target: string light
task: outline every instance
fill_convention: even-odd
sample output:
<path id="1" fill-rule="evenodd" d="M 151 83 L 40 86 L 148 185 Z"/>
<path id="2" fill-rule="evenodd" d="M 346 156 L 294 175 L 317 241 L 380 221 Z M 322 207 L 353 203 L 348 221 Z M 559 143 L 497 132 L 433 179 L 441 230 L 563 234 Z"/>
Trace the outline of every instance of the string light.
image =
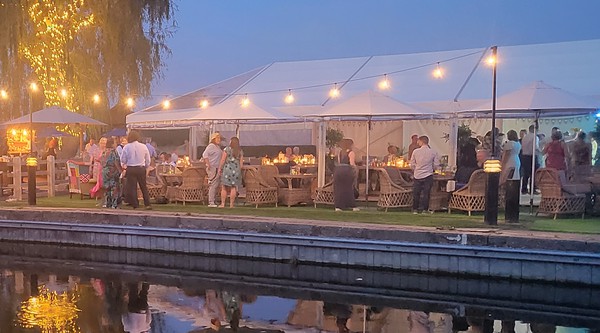
<path id="1" fill-rule="evenodd" d="M 288 91 L 288 93 L 285 97 L 284 100 L 286 104 L 290 104 L 294 103 L 295 99 L 294 94 L 293 96 L 292 92 L 290 88 Z"/>
<path id="2" fill-rule="evenodd" d="M 126 105 L 129 107 L 133 107 L 134 105 L 134 99 L 132 97 L 128 97 L 126 100 Z"/>
<path id="3" fill-rule="evenodd" d="M 388 79 L 387 74 L 384 74 L 384 78 L 378 83 L 378 86 L 380 90 L 389 90 L 391 87 L 390 83 Z"/>
<path id="4" fill-rule="evenodd" d="M 61 89 L 60 93 L 63 98 L 65 98 L 69 95 L 68 94 L 67 90 L 63 88 L 64 89 Z"/>
<path id="5" fill-rule="evenodd" d="M 207 99 L 203 99 L 200 103 L 200 107 L 203 109 L 204 109 L 208 108 L 209 104 L 209 101 Z"/>
<path id="6" fill-rule="evenodd" d="M 329 96 L 332 98 L 338 98 L 340 95 L 340 91 L 337 86 L 337 83 L 334 83 L 334 87 L 329 91 Z"/>
<path id="7" fill-rule="evenodd" d="M 170 101 L 168 100 L 164 100 L 162 103 L 163 109 L 169 109 L 171 105 Z"/>
<path id="8" fill-rule="evenodd" d="M 8 99 L 8 94 L 6 90 L 2 89 L 1 91 L 0 89 L 0 98 L 5 99 L 5 100 Z"/>
<path id="9" fill-rule="evenodd" d="M 444 74 L 444 72 L 442 68 L 440 66 L 439 61 L 436 66 L 436 68 L 433 72 L 433 74 L 434 78 L 439 79 L 443 78 Z"/>
<path id="10" fill-rule="evenodd" d="M 98 94 L 94 94 L 93 98 L 93 102 L 97 104 L 100 102 L 100 96 Z"/>
<path id="11" fill-rule="evenodd" d="M 39 88 L 38 87 L 37 83 L 33 82 L 31 83 L 30 84 L 30 90 L 34 92 L 38 91 Z"/>
<path id="12" fill-rule="evenodd" d="M 248 97 L 248 94 L 245 94 L 245 95 L 241 102 L 241 106 L 244 108 L 248 107 L 250 105 L 250 101 Z"/>
<path id="13" fill-rule="evenodd" d="M 489 66 L 493 66 L 495 65 L 497 61 L 496 57 L 495 57 L 492 55 L 490 55 L 486 60 L 486 64 Z"/>

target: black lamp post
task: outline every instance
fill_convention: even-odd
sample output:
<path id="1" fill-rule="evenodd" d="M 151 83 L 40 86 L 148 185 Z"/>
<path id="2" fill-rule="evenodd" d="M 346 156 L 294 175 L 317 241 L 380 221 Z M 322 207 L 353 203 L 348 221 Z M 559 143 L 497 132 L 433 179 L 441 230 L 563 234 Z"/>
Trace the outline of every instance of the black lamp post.
<path id="1" fill-rule="evenodd" d="M 486 202 L 484 216 L 484 223 L 490 225 L 497 225 L 498 211 L 498 197 L 500 173 L 500 162 L 496 153 L 496 138 L 498 134 L 496 130 L 496 80 L 497 58 L 497 46 L 491 47 L 492 53 L 492 57 L 489 62 L 492 66 L 493 79 L 492 88 L 492 116 L 491 145 L 492 153 L 491 160 L 487 161 L 484 167 L 484 170 L 487 174 Z"/>
<path id="2" fill-rule="evenodd" d="M 36 182 L 37 166 L 37 159 L 34 154 L 33 143 L 34 138 L 33 127 L 33 118 L 32 120 L 33 107 L 32 103 L 33 101 L 32 94 L 38 90 L 38 87 L 36 83 L 31 83 L 30 87 L 29 98 L 29 128 L 30 148 L 30 152 L 29 156 L 26 161 L 27 168 L 28 174 L 28 205 L 36 205 L 36 196 L 37 186 Z"/>

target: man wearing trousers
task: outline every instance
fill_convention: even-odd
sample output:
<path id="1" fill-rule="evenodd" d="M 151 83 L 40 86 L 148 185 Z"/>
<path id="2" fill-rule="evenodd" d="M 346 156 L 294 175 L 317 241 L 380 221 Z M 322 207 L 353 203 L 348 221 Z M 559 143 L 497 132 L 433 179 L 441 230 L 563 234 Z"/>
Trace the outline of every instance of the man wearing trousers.
<path id="1" fill-rule="evenodd" d="M 120 159 L 125 171 L 126 182 L 127 190 L 126 189 L 127 202 L 136 210 L 139 206 L 139 201 L 137 195 L 137 186 L 139 185 L 144 201 L 144 205 L 147 210 L 151 209 L 149 195 L 146 180 L 146 170 L 150 163 L 150 156 L 149 151 L 145 144 L 140 143 L 139 141 L 141 137 L 137 131 L 131 131 L 128 136 L 128 143 L 124 148 Z"/>
<path id="2" fill-rule="evenodd" d="M 534 157 L 540 153 L 539 144 L 539 140 L 534 133 L 535 128 L 533 124 L 529 128 L 529 132 L 523 137 L 521 150 L 522 158 L 521 164 L 523 171 L 523 175 L 521 193 L 524 194 L 530 193 L 530 191 L 535 189 L 527 189 L 531 184 L 531 180 L 534 176 L 532 173 L 532 166 L 535 162 L 535 170 L 537 170 L 539 166 L 538 161 Z M 533 149 L 535 144 L 535 150 Z"/>
<path id="3" fill-rule="evenodd" d="M 223 152 L 220 145 L 222 139 L 221 135 L 217 131 L 211 135 L 209 144 L 203 152 L 202 156 L 206 164 L 208 177 L 209 190 L 208 197 L 209 195 L 208 206 L 211 207 L 217 207 L 216 200 L 216 194 L 219 188 L 220 182 L 220 178 L 218 174 L 218 170 Z"/>
<path id="4" fill-rule="evenodd" d="M 429 138 L 426 136 L 420 136 L 417 142 L 419 148 L 414 150 L 410 160 L 410 164 L 414 174 L 413 199 L 413 204 L 412 208 L 413 214 L 417 214 L 423 212 L 433 213 L 429 209 L 430 194 L 433 183 L 434 168 L 440 165 L 440 160 L 438 154 L 429 147 Z"/>

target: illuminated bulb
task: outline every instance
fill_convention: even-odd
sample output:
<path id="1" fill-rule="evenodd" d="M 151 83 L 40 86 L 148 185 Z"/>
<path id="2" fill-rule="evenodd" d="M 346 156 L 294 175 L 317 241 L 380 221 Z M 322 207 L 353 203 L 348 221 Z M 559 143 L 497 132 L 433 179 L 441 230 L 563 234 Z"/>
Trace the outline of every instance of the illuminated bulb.
<path id="1" fill-rule="evenodd" d="M 443 77 L 444 73 L 442 69 L 439 65 L 439 63 L 438 63 L 436 68 L 433 72 L 433 74 L 434 78 L 439 79 L 441 79 Z"/>
<path id="2" fill-rule="evenodd" d="M 97 94 L 96 93 L 93 97 L 93 102 L 95 103 L 99 103 L 100 101 L 100 96 Z"/>
<path id="3" fill-rule="evenodd" d="M 486 60 L 486 64 L 490 66 L 494 66 L 496 63 L 496 58 L 493 56 L 489 56 Z"/>
<path id="4" fill-rule="evenodd" d="M 290 89 L 284 100 L 286 104 L 290 104 L 294 103 L 295 99 L 293 94 L 292 93 Z"/>
<path id="5" fill-rule="evenodd" d="M 132 97 L 130 97 L 126 99 L 126 105 L 129 107 L 133 107 L 134 105 L 134 101 Z"/>
<path id="6" fill-rule="evenodd" d="M 164 100 L 162 103 L 163 109 L 167 109 L 170 108 L 170 104 L 171 105 L 169 100 Z"/>
<path id="7" fill-rule="evenodd" d="M 200 103 L 200 107 L 203 109 L 206 109 L 209 105 L 209 101 L 207 99 L 203 99 Z"/>
<path id="8" fill-rule="evenodd" d="M 9 98 L 8 97 L 8 94 L 6 90 L 0 90 L 0 98 L 5 99 Z"/>
<path id="9" fill-rule="evenodd" d="M 34 82 L 33 81 L 30 85 L 30 89 L 35 92 L 36 91 L 38 90 L 38 85 Z"/>
<path id="10" fill-rule="evenodd" d="M 25 138 L 28 134 L 28 132 L 25 128 L 23 131 L 23 136 L 25 136 Z"/>
<path id="11" fill-rule="evenodd" d="M 337 87 L 337 83 L 335 83 L 333 88 L 329 91 L 329 96 L 332 98 L 338 98 L 340 95 L 340 91 Z"/>
<path id="12" fill-rule="evenodd" d="M 250 105 L 250 101 L 247 95 L 247 93 L 243 99 L 242 98 L 241 106 L 245 108 L 246 107 L 248 107 Z"/>
<path id="13" fill-rule="evenodd" d="M 16 129 L 12 129 L 12 130 L 11 132 L 14 137 L 15 135 L 16 137 L 17 133 Z"/>
<path id="14" fill-rule="evenodd" d="M 390 83 L 387 77 L 387 74 L 385 74 L 383 79 L 378 83 L 378 86 L 380 90 L 389 90 L 391 87 Z"/>
<path id="15" fill-rule="evenodd" d="M 63 98 L 66 98 L 68 94 L 66 89 L 61 89 L 60 93 Z"/>

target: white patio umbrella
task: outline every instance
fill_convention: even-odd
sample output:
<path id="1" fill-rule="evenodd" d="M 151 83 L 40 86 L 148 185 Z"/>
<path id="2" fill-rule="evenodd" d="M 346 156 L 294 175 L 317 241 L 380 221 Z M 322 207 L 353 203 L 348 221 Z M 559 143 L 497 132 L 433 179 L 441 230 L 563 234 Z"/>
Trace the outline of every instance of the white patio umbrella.
<path id="1" fill-rule="evenodd" d="M 438 116 L 436 112 L 429 111 L 416 106 L 401 102 L 378 92 L 369 90 L 353 96 L 329 107 L 319 114 L 307 115 L 307 117 L 334 118 L 338 118 L 341 120 L 353 120 L 362 119 L 368 122 L 367 130 L 366 155 L 367 153 L 366 174 L 366 195 L 368 200 L 369 178 L 369 165 L 368 161 L 370 141 L 370 135 L 371 123 L 373 119 L 380 120 L 412 120 L 434 118 Z M 319 169 L 319 175 L 323 172 L 323 177 L 319 177 L 319 181 L 324 180 L 324 170 Z M 319 187 L 325 185 L 319 183 Z"/>
<path id="2" fill-rule="evenodd" d="M 600 105 L 597 101 L 586 98 L 547 84 L 541 81 L 536 81 L 528 85 L 514 91 L 501 96 L 497 98 L 497 107 L 496 112 L 500 118 L 534 118 L 534 135 L 536 135 L 538 124 L 539 117 L 553 117 L 574 116 L 595 113 Z M 490 103 L 487 103 L 459 113 L 462 116 L 491 117 L 491 112 Z M 534 189 L 535 163 L 532 163 L 531 189 Z M 530 207 L 533 208 L 533 191 L 531 191 L 530 200 Z M 533 151 L 535 152 L 536 139 L 534 143 Z"/>
<path id="3" fill-rule="evenodd" d="M 32 113 L 31 116 L 31 122 L 37 124 L 43 123 L 44 124 L 70 124 L 93 125 L 107 125 L 104 123 L 78 113 L 72 112 L 64 108 L 57 106 L 51 106 Z M 6 122 L 2 125 L 28 124 L 30 121 L 30 115 L 26 115 Z"/>

